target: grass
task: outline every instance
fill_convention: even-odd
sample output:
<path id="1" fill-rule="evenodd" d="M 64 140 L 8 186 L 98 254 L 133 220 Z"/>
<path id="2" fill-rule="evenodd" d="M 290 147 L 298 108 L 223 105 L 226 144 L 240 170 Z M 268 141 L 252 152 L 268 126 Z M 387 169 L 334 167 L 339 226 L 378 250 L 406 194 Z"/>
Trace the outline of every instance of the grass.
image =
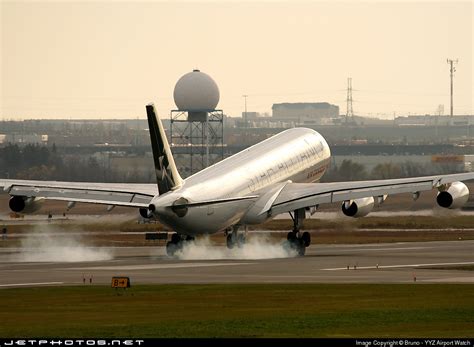
<path id="1" fill-rule="evenodd" d="M 135 286 L 123 293 L 107 287 L 93 286 L 25 288 L 1 290 L 0 336 L 7 337 L 242 337 L 472 337 L 474 329 L 474 286 L 466 284 L 412 284 L 408 285 L 360 284 L 297 284 L 283 285 L 279 284 L 217 285 L 145 285 Z"/>
<path id="2" fill-rule="evenodd" d="M 304 228 L 307 230 L 334 230 L 351 231 L 361 229 L 422 229 L 426 230 L 435 229 L 470 229 L 474 228 L 473 217 L 469 215 L 462 215 L 458 216 L 417 216 L 401 217 L 397 216 L 391 217 L 373 217 L 369 216 L 357 219 L 355 218 L 343 217 L 336 219 L 321 219 L 313 218 L 304 220 Z M 116 221 L 112 221 L 108 216 L 103 219 L 99 217 L 94 221 L 88 220 L 58 220 L 50 225 L 57 226 L 64 230 L 86 229 L 89 231 L 111 231 L 132 232 L 161 231 L 166 229 L 159 223 L 152 223 L 138 224 L 135 216 L 132 216 L 128 219 L 120 218 Z M 250 226 L 250 230 L 290 230 L 292 225 L 291 220 L 277 219 L 258 225 Z M 31 230 L 35 222 L 28 224 L 8 225 L 9 232 L 22 232 Z"/>
<path id="3" fill-rule="evenodd" d="M 439 217 L 431 216 L 414 216 L 402 217 L 398 216 L 390 217 L 373 217 L 369 216 L 357 219 L 353 218 L 343 217 L 334 220 L 320 219 L 308 219 L 304 221 L 304 228 L 308 230 L 343 230 L 347 231 L 361 229 L 453 229 L 474 228 L 473 217 L 468 215 L 462 215 L 460 216 L 443 216 Z M 292 225 L 291 221 L 278 219 L 271 221 L 255 227 L 253 229 L 276 230 L 283 230 L 287 229 Z"/>

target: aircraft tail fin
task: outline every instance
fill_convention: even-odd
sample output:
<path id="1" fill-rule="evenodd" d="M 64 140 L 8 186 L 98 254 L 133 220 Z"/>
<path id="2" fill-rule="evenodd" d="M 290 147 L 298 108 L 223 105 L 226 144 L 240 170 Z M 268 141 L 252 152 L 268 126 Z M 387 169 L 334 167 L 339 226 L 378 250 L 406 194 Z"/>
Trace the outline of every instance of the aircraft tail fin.
<path id="1" fill-rule="evenodd" d="M 182 186 L 183 180 L 179 174 L 172 155 L 171 151 L 162 123 L 157 114 L 154 104 L 152 103 L 146 106 L 147 115 L 150 135 L 154 161 L 157 182 L 159 194 L 161 195 L 171 190 L 174 190 Z"/>

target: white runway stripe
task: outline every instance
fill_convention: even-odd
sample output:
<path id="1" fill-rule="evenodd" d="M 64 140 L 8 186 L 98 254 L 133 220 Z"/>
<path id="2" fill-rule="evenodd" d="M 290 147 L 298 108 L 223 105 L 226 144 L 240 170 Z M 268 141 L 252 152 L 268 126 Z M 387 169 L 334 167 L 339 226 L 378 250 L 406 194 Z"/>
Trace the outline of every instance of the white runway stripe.
<path id="1" fill-rule="evenodd" d="M 391 251 L 412 250 L 418 250 L 434 248 L 436 247 L 395 247 L 377 248 L 373 247 L 375 248 L 361 248 L 345 249 L 337 250 L 337 252 L 345 252 L 345 253 L 350 252 L 369 251 L 367 252 L 387 251 Z"/>
<path id="2" fill-rule="evenodd" d="M 0 284 L 0 287 L 11 287 L 26 286 L 30 286 L 47 285 L 51 285 L 64 284 L 64 282 L 42 282 L 38 283 L 26 283 L 8 284 Z"/>
<path id="3" fill-rule="evenodd" d="M 456 263 L 439 263 L 417 264 L 394 265 L 392 265 L 378 266 L 378 269 L 393 268 L 403 268 L 418 267 L 433 266 L 466 265 L 474 265 L 474 262 L 458 262 Z M 347 270 L 347 267 L 343 267 L 339 268 L 330 268 L 322 269 L 320 270 L 327 271 L 332 271 Z M 377 269 L 377 266 L 357 266 L 358 271 L 359 270 L 370 269 Z M 353 266 L 350 266 L 351 271 L 353 268 Z"/>

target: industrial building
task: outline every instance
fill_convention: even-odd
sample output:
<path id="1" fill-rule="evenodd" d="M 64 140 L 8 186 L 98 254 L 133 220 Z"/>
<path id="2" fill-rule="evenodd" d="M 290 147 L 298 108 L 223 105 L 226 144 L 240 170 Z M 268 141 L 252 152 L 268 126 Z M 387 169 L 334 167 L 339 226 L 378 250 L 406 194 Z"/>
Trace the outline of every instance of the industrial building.
<path id="1" fill-rule="evenodd" d="M 394 124 L 400 126 L 467 126 L 474 125 L 474 115 L 456 115 L 452 117 L 448 116 L 430 115 L 413 115 L 409 116 L 397 117 L 394 120 Z"/>
<path id="2" fill-rule="evenodd" d="M 308 103 L 304 102 L 302 103 L 278 103 L 272 105 L 272 117 L 274 120 L 285 121 L 293 121 L 302 124 L 327 124 L 329 119 L 339 117 L 339 106 L 333 105 L 326 102 Z"/>

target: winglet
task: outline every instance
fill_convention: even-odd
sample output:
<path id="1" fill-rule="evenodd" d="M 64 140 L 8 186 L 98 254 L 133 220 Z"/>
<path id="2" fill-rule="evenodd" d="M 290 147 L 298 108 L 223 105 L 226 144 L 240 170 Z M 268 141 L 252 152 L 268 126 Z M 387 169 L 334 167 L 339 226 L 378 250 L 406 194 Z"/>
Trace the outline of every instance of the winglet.
<path id="1" fill-rule="evenodd" d="M 157 182 L 159 194 L 161 195 L 171 190 L 174 190 L 182 186 L 183 180 L 180 175 L 175 164 L 167 138 L 161 121 L 158 116 L 153 103 L 146 105 L 147 115 L 150 135 L 154 161 Z"/>

